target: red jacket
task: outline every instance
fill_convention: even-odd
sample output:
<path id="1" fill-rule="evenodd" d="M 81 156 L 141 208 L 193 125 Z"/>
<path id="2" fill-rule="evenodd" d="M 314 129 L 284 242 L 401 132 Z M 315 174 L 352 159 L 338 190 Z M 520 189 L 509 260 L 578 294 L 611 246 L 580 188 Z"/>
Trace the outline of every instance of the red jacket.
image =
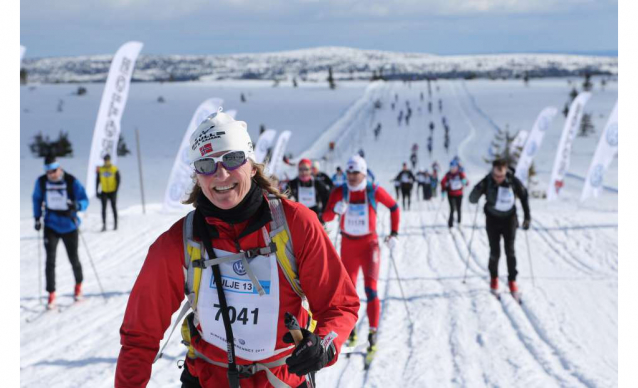
<path id="1" fill-rule="evenodd" d="M 469 183 L 466 178 L 466 175 L 462 172 L 457 171 L 457 173 L 453 175 L 450 171 L 445 175 L 441 182 L 442 191 L 447 191 L 449 195 L 455 197 L 463 195 L 463 186 L 467 186 Z M 451 186 L 453 181 L 457 180 L 461 181 L 460 189 L 452 190 Z"/>
<path id="2" fill-rule="evenodd" d="M 394 199 L 381 187 L 373 184 L 374 192 L 374 199 L 376 203 L 381 203 L 391 210 L 391 231 L 398 233 L 400 217 L 400 213 L 398 205 Z M 325 210 L 322 215 L 322 219 L 327 222 L 333 220 L 336 215 L 334 212 L 334 207 L 339 201 L 343 200 L 343 188 L 336 188 L 331 193 Z M 376 234 L 376 211 L 373 207 L 371 202 L 368 198 L 369 220 L 369 229 L 371 233 Z M 364 203 L 367 189 L 358 191 L 349 192 L 349 197 L 350 203 Z M 343 232 L 344 229 L 344 217 L 342 217 L 340 227 Z"/>
<path id="3" fill-rule="evenodd" d="M 118 359 L 115 380 L 115 387 L 144 387 L 150 379 L 152 362 L 159 349 L 159 344 L 171 322 L 171 316 L 179 307 L 184 298 L 184 250 L 182 236 L 183 217 L 152 244 L 130 296 L 120 331 L 122 348 Z M 317 321 L 316 334 L 322 337 L 334 330 L 339 335 L 334 341 L 338 353 L 356 323 L 360 303 L 358 295 L 343 266 L 338 255 L 315 214 L 303 205 L 282 199 L 283 207 L 292 237 L 292 243 L 297 262 L 299 278 L 314 317 Z M 266 246 L 261 228 L 239 239 L 239 235 L 249 224 L 260 223 L 254 218 L 239 224 L 227 224 L 216 218 L 207 218 L 206 221 L 217 229 L 219 237 L 212 240 L 213 247 L 232 252 L 238 252 L 235 243 L 237 239 L 242 250 Z M 288 347 L 281 339 L 287 331 L 284 325 L 284 313 L 288 311 L 296 315 L 303 327 L 308 321 L 307 313 L 301 306 L 301 300 L 291 287 L 278 266 L 280 306 L 276 349 Z M 193 342 L 194 347 L 209 358 L 221 362 L 227 362 L 227 352 L 202 340 Z M 291 350 L 259 362 L 270 362 L 292 352 Z M 237 364 L 248 364 L 253 363 L 238 357 Z M 215 386 L 216 382 L 202 382 L 202 386 Z M 331 363 L 337 362 L 336 356 Z"/>

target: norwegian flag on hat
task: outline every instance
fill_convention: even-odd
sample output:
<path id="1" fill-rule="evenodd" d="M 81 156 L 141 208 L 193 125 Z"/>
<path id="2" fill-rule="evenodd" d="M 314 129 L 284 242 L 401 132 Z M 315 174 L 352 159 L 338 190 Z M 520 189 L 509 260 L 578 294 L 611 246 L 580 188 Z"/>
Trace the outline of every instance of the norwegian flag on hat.
<path id="1" fill-rule="evenodd" d="M 211 144 L 209 143 L 207 143 L 199 149 L 202 156 L 207 155 L 205 154 L 213 152 L 213 149 Z"/>

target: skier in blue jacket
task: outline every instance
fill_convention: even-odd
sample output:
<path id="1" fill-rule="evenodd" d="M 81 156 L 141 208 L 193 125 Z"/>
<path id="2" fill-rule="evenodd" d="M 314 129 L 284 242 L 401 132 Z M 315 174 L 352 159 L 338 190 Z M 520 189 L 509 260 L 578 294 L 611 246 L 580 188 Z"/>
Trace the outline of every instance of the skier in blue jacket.
<path id="1" fill-rule="evenodd" d="M 46 156 L 44 167 L 46 174 L 39 177 L 36 182 L 32 197 L 36 232 L 42 228 L 41 219 L 44 207 L 44 242 L 46 253 L 46 289 L 49 295 L 47 308 L 51 309 L 55 307 L 55 269 L 56 251 L 59 240 L 63 241 L 72 267 L 76 283 L 74 291 L 75 300 L 81 299 L 81 285 L 83 278 L 82 269 L 78 255 L 78 229 L 80 221 L 76 213 L 87 209 L 89 201 L 83 186 L 75 177 L 64 171 L 53 156 Z"/>

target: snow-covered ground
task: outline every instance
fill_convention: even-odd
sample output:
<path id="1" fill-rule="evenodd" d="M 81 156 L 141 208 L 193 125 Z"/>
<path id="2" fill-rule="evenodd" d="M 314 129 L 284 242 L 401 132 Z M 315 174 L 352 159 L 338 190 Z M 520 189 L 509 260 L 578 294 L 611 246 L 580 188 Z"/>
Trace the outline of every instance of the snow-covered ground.
<path id="1" fill-rule="evenodd" d="M 156 171 L 146 181 L 158 191 L 143 215 L 138 199 L 136 167 L 132 156 L 121 161 L 128 171 L 123 188 L 120 230 L 100 233 L 99 205 L 94 201 L 83 221 L 82 232 L 108 297 L 103 300 L 84 247 L 80 247 L 87 298 L 83 303 L 28 323 L 43 307 L 38 302 L 38 244 L 30 212 L 30 194 L 41 163 L 26 153 L 26 144 L 39 126 L 70 131 L 77 156 L 62 163 L 84 181 L 90 140 L 101 87 L 89 88 L 93 103 L 68 95 L 75 87 L 67 85 L 43 86 L 21 92 L 22 113 L 21 204 L 21 386 L 30 387 L 112 386 L 119 345 L 119 329 L 127 299 L 149 245 L 181 215 L 161 213 L 159 204 L 177 145 L 198 102 L 211 95 L 226 98 L 228 108 L 240 109 L 237 117 L 246 120 L 253 136 L 262 121 L 272 128 L 293 130 L 293 153 L 324 157 L 326 137 L 337 140 L 336 154 L 326 154 L 329 167 L 342 163 L 359 148 L 364 148 L 368 162 L 381 184 L 393 193 L 390 181 L 408 158 L 411 145 L 418 142 L 420 166 L 432 164 L 425 147 L 430 119 L 435 123 L 433 158 L 445 167 L 453 155 L 460 155 L 472 186 L 490 170 L 484 160 L 496 126 L 529 130 L 539 111 L 548 104 L 562 109 L 570 89 L 565 79 L 531 81 L 528 88 L 520 81 L 439 81 L 433 89 L 434 114 L 428 114 L 426 104 L 419 101 L 419 92 L 428 93 L 424 83 L 353 84 L 333 92 L 312 88 L 293 90 L 229 83 L 222 89 L 205 84 L 135 84 L 123 119 L 129 148 L 134 148 L 132 130 L 136 125 L 142 130 L 145 171 Z M 618 385 L 618 193 L 606 189 L 599 199 L 578 204 L 582 182 L 576 177 L 585 175 L 598 138 L 617 97 L 617 84 L 608 84 L 605 92 L 597 89 L 584 111 L 593 113 L 597 135 L 575 140 L 570 171 L 575 176 L 567 180 L 563 198 L 553 203 L 531 199 L 533 224 L 529 233 L 519 230 L 516 245 L 524 303 L 520 307 L 506 294 L 500 302 L 488 293 L 487 263 L 489 251 L 482 213 L 472 228 L 476 207 L 464 201 L 462 228 L 447 230 L 447 204 L 438 197 L 428 202 L 415 200 L 410 211 L 401 212 L 400 243 L 392 255 L 399 275 L 392 269 L 390 252 L 383 246 L 379 286 L 382 309 L 377 357 L 366 374 L 360 354 L 345 358 L 318 374 L 319 386 L 368 387 L 613 387 Z M 175 363 L 184 356 L 183 347 L 174 336 L 163 359 L 155 364 L 150 387 L 178 386 L 180 372 Z M 557 115 L 536 160 L 541 188 L 546 186 L 565 117 Z M 70 306 L 73 279 L 63 246 L 59 248 L 57 277 L 62 306 Z M 440 97 L 451 129 L 450 155 L 442 149 L 443 134 L 437 101 Z M 397 125 L 396 116 L 408 98 L 414 113 L 409 127 Z M 357 286 L 363 302 L 358 325 L 360 339 L 368 336 L 362 279 Z M 378 231 L 383 236 L 389 232 L 389 211 L 380 206 Z M 617 164 L 615 160 L 605 178 L 605 186 L 618 188 Z M 378 141 L 373 140 L 372 127 L 379 121 L 384 126 Z M 66 101 L 63 114 L 54 111 L 59 97 Z M 248 104 L 239 104 L 239 90 L 247 92 Z M 373 98 L 384 102 L 381 110 L 371 109 Z M 396 111 L 389 109 L 396 92 L 400 96 Z M 161 94 L 169 101 L 164 106 L 153 101 Z M 505 284 L 506 266 L 502 258 L 501 279 Z M 262 102 L 251 109 L 251 95 Z M 467 283 L 461 282 L 469 259 Z M 399 280 L 407 298 L 402 297 Z M 527 238 L 532 256 L 529 260 Z"/>

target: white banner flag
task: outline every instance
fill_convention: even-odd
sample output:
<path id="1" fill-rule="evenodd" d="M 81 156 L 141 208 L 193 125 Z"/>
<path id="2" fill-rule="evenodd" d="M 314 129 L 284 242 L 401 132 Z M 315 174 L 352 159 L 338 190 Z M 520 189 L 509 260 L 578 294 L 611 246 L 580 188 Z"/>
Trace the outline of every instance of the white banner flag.
<path id="1" fill-rule="evenodd" d="M 26 52 L 26 47 L 21 45 L 20 48 L 21 52 L 20 50 L 20 61 L 22 62 L 23 59 Z"/>
<path id="2" fill-rule="evenodd" d="M 124 109 L 127 101 L 130 83 L 136 60 L 143 46 L 141 42 L 130 41 L 124 44 L 116 53 L 112 61 L 106 82 L 95 126 L 87 172 L 86 191 L 88 198 L 95 197 L 96 169 L 103 164 L 103 157 L 108 153 L 111 157 L 111 162 L 117 165 L 117 147 L 120 131 L 120 124 Z"/>
<path id="3" fill-rule="evenodd" d="M 223 103 L 223 100 L 219 98 L 210 98 L 201 103 L 193 115 L 182 140 L 180 147 L 175 159 L 166 190 L 163 207 L 164 211 L 183 211 L 187 210 L 191 207 L 181 203 L 187 193 L 193 185 L 191 177 L 193 170 L 190 165 L 189 150 L 189 143 L 190 137 L 199 125 L 210 115 L 216 112 Z"/>
<path id="4" fill-rule="evenodd" d="M 528 173 L 534 157 L 538 151 L 542 143 L 545 133 L 550 127 L 553 119 L 557 113 L 557 109 L 553 107 L 546 107 L 539 114 L 529 135 L 528 135 L 518 160 L 515 175 L 524 185 L 527 185 Z"/>
<path id="5" fill-rule="evenodd" d="M 569 168 L 572 145 L 576 134 L 579 128 L 585 105 L 591 97 L 591 92 L 581 92 L 574 100 L 570 107 L 558 148 L 547 193 L 547 200 L 551 201 L 557 198 L 561 189 L 564 185 L 564 178 Z"/>
<path id="6" fill-rule="evenodd" d="M 268 149 L 272 147 L 276 136 L 276 130 L 272 129 L 267 129 L 260 135 L 255 148 L 255 157 L 257 163 L 263 163 L 265 158 L 267 154 Z"/>
<path id="7" fill-rule="evenodd" d="M 271 159 L 266 169 L 266 175 L 274 175 L 278 177 L 281 169 L 282 169 L 283 159 L 288 142 L 291 135 L 291 131 L 283 131 L 279 136 L 276 144 L 273 150 Z"/>
<path id="8" fill-rule="evenodd" d="M 590 197 L 598 197 L 603 181 L 603 176 L 609 165 L 618 152 L 618 102 L 614 107 L 599 141 L 598 145 L 591 163 L 589 169 L 581 197 L 581 202 Z"/>

